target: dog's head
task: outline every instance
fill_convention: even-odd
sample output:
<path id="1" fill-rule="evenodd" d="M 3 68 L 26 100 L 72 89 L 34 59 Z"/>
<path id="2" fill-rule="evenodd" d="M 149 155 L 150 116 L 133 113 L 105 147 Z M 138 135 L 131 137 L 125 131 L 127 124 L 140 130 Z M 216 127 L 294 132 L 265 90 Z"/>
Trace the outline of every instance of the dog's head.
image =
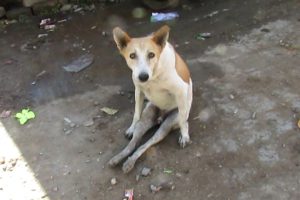
<path id="1" fill-rule="evenodd" d="M 128 34 L 118 27 L 113 29 L 113 36 L 119 50 L 122 55 L 125 59 L 130 69 L 132 70 L 134 79 L 135 79 L 141 82 L 145 82 L 151 80 L 152 76 L 157 64 L 161 53 L 167 42 L 170 28 L 167 26 L 163 26 L 158 30 L 151 35 L 146 37 L 136 38 L 131 38 Z"/>

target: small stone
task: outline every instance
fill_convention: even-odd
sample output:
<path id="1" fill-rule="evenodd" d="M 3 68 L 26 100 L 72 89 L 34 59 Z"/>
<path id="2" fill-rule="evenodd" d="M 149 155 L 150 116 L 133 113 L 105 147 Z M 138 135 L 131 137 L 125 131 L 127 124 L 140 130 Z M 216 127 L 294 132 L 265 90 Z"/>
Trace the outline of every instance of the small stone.
<path id="1" fill-rule="evenodd" d="M 85 122 L 82 124 L 86 127 L 89 127 L 93 125 L 94 125 L 94 121 L 93 120 L 89 120 Z"/>
<path id="2" fill-rule="evenodd" d="M 234 112 L 234 114 L 237 114 L 238 113 L 238 109 L 235 109 Z"/>
<path id="3" fill-rule="evenodd" d="M 156 186 L 151 184 L 150 187 L 150 189 L 152 193 L 155 193 L 159 192 L 162 188 L 161 186 Z"/>
<path id="4" fill-rule="evenodd" d="M 91 137 L 92 138 L 87 139 L 89 140 L 89 142 L 93 143 L 97 140 L 96 139 Z"/>
<path id="5" fill-rule="evenodd" d="M 182 176 L 182 174 L 177 172 L 175 175 L 177 176 L 175 177 L 181 178 Z"/>
<path id="6" fill-rule="evenodd" d="M 0 157 L 0 165 L 5 164 L 5 158 L 4 157 Z"/>
<path id="7" fill-rule="evenodd" d="M 115 177 L 111 179 L 111 185 L 116 185 L 117 183 L 117 179 Z"/>
<path id="8" fill-rule="evenodd" d="M 144 167 L 141 172 L 141 175 L 145 177 L 150 175 L 151 173 L 151 169 L 146 167 Z"/>
<path id="9" fill-rule="evenodd" d="M 53 191 L 56 192 L 60 189 L 56 186 L 56 187 L 53 188 Z"/>
<path id="10" fill-rule="evenodd" d="M 69 124 L 71 128 L 73 128 L 77 125 L 76 124 L 72 122 L 72 123 Z"/>
<path id="11" fill-rule="evenodd" d="M 105 31 L 102 31 L 102 36 L 105 37 L 108 35 Z"/>
<path id="12" fill-rule="evenodd" d="M 72 132 L 72 130 L 66 130 L 65 133 L 65 135 L 70 135 Z"/>
<path id="13" fill-rule="evenodd" d="M 235 98 L 233 94 L 230 94 L 229 97 L 232 101 L 234 98 Z"/>
<path id="14" fill-rule="evenodd" d="M 256 112 L 253 112 L 251 118 L 252 119 L 256 119 Z"/>
<path id="15" fill-rule="evenodd" d="M 137 174 L 136 177 L 136 181 L 138 182 L 140 178 L 140 175 Z"/>

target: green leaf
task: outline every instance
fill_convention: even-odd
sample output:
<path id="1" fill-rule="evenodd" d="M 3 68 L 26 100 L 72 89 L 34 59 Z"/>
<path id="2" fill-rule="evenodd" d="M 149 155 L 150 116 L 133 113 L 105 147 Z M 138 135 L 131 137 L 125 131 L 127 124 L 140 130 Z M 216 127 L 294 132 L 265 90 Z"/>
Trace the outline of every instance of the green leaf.
<path id="1" fill-rule="evenodd" d="M 22 113 L 18 113 L 14 116 L 19 119 L 23 117 L 23 114 Z"/>
<path id="2" fill-rule="evenodd" d="M 26 112 L 26 117 L 27 119 L 31 119 L 35 118 L 35 116 L 34 112 L 30 111 L 27 113 Z"/>
<path id="3" fill-rule="evenodd" d="M 20 124 L 23 125 L 28 121 L 28 119 L 24 117 L 23 117 L 19 119 Z"/>

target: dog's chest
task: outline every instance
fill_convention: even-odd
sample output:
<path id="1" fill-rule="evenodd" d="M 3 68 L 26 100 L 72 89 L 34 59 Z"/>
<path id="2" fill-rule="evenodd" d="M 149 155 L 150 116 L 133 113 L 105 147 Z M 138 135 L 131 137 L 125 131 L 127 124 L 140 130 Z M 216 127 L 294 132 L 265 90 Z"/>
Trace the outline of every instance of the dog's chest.
<path id="1" fill-rule="evenodd" d="M 167 89 L 163 88 L 163 84 L 151 83 L 141 87 L 143 93 L 144 93 L 146 98 L 152 103 L 158 107 L 163 110 L 172 110 L 172 109 L 176 108 L 176 100 L 174 95 L 170 93 Z"/>

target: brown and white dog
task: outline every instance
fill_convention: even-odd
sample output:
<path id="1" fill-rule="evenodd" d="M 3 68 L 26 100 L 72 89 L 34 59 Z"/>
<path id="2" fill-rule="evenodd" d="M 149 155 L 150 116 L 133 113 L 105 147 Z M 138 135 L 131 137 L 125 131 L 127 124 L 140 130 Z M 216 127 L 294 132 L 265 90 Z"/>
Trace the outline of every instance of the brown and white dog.
<path id="1" fill-rule="evenodd" d="M 190 138 L 188 130 L 188 119 L 192 101 L 192 82 L 189 71 L 186 64 L 176 52 L 173 47 L 168 41 L 169 33 L 170 30 L 168 26 L 163 26 L 157 31 L 149 36 L 138 38 L 132 38 L 125 32 L 116 26 L 113 31 L 113 37 L 121 54 L 125 59 L 129 67 L 132 71 L 132 77 L 135 88 L 135 110 L 133 120 L 131 125 L 126 132 L 126 137 L 133 137 L 124 150 L 112 158 L 109 162 L 109 166 L 115 166 L 132 153 L 144 134 L 152 127 L 158 123 L 159 119 L 163 119 L 156 133 L 144 144 L 137 149 L 127 160 L 123 165 L 123 172 L 127 173 L 133 168 L 136 161 L 148 148 L 164 139 L 171 130 L 180 128 L 181 134 L 179 141 L 180 146 L 184 147 L 190 142 Z M 143 111 L 143 105 L 145 97 L 149 101 Z M 161 112 L 166 113 L 163 117 L 159 116 Z"/>

